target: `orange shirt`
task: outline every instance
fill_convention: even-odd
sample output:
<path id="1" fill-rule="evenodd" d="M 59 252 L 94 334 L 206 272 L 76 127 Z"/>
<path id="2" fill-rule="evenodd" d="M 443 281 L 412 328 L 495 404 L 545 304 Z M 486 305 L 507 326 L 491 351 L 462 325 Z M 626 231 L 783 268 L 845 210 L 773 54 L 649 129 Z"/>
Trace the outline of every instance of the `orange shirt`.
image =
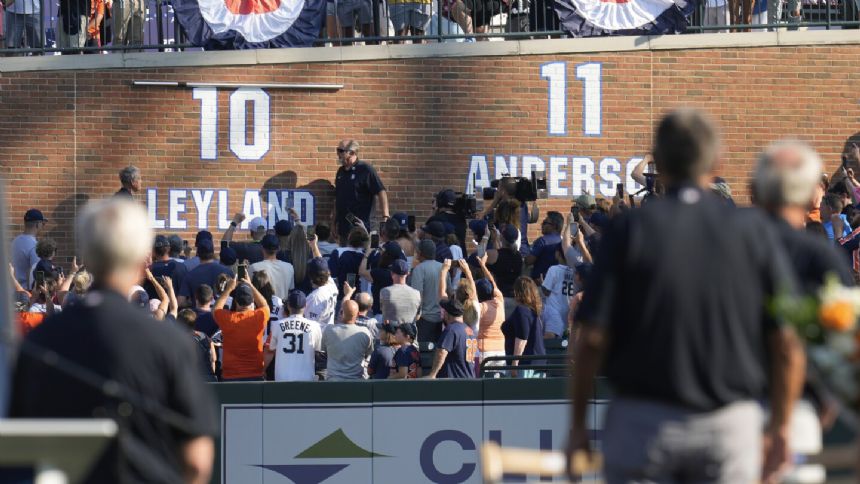
<path id="1" fill-rule="evenodd" d="M 268 306 L 251 311 L 235 312 L 223 309 L 213 311 L 213 316 L 222 333 L 222 378 L 228 379 L 243 378 L 256 378 L 262 376 L 264 367 L 263 350 L 263 335 L 265 326 L 269 319 L 269 310 Z"/>
<path id="2" fill-rule="evenodd" d="M 45 313 L 17 312 L 17 319 L 21 335 L 25 335 L 43 322 L 45 318 Z"/>
<path id="3" fill-rule="evenodd" d="M 501 330 L 501 326 L 505 319 L 504 308 L 504 299 L 497 293 L 493 299 L 481 303 L 481 316 L 477 338 L 480 352 L 499 351 L 505 351 L 505 339 Z"/>
<path id="4" fill-rule="evenodd" d="M 814 222 L 821 222 L 820 209 L 816 207 L 808 212 L 807 217 L 807 221 Z"/>

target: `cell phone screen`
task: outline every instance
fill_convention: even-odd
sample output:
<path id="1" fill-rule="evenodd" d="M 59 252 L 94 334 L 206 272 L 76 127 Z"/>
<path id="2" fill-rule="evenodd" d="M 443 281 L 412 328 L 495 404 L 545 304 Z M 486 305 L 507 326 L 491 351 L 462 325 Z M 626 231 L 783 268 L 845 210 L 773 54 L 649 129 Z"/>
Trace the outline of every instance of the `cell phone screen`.
<path id="1" fill-rule="evenodd" d="M 416 220 L 415 216 L 410 214 L 407 218 L 408 231 L 411 232 L 415 232 L 416 228 L 415 224 Z"/>
<path id="2" fill-rule="evenodd" d="M 348 273 L 346 278 L 348 283 L 350 287 L 355 287 L 356 279 L 356 274 L 354 273 Z"/>
<path id="3" fill-rule="evenodd" d="M 313 240 L 315 236 L 315 227 L 311 227 L 313 226 L 306 228 L 306 233 L 308 241 L 309 240 Z"/>
<path id="4" fill-rule="evenodd" d="M 244 280 L 247 276 L 247 266 L 243 264 L 242 264 L 238 266 L 238 276 L 239 280 Z"/>
<path id="5" fill-rule="evenodd" d="M 44 271 L 36 271 L 35 274 L 35 282 L 37 286 L 41 285 L 43 284 L 45 279 L 44 275 Z"/>
<path id="6" fill-rule="evenodd" d="M 376 233 L 371 233 L 371 248 L 378 248 L 379 246 L 379 235 Z"/>
<path id="7" fill-rule="evenodd" d="M 618 185 L 617 183 L 617 195 L 622 198 L 624 197 L 624 185 L 623 183 L 619 183 Z"/>

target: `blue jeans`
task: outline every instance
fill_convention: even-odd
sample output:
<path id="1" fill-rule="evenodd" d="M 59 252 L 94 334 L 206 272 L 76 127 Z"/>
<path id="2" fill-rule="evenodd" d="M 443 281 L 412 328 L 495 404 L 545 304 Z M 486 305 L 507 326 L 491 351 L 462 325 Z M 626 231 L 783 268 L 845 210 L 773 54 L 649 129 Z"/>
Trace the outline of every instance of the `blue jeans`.
<path id="1" fill-rule="evenodd" d="M 20 14 L 6 11 L 4 21 L 5 42 L 7 48 L 17 48 L 22 47 L 22 40 L 26 40 L 26 47 L 33 48 L 42 48 L 42 37 L 39 31 L 39 14 Z"/>

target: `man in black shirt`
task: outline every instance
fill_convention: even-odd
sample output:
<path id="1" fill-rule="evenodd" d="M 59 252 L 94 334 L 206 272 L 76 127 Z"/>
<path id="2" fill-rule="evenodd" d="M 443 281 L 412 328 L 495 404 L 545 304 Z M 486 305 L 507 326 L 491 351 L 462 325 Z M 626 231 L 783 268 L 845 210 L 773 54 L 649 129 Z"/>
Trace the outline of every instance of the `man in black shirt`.
<path id="1" fill-rule="evenodd" d="M 21 347 L 13 381 L 10 415 L 14 418 L 110 418 L 116 421 L 120 432 L 84 480 L 89 483 L 168 482 L 208 483 L 214 454 L 214 436 L 218 429 L 213 396 L 202 380 L 199 358 L 191 340 L 175 325 L 157 324 L 144 312 L 130 305 L 125 297 L 141 278 L 141 271 L 154 239 L 143 207 L 125 200 L 111 199 L 91 204 L 80 214 L 77 227 L 79 248 L 94 279 L 93 289 L 79 303 L 52 317 L 29 333 Z"/>
<path id="2" fill-rule="evenodd" d="M 370 216 L 374 206 L 374 198 L 378 201 L 383 221 L 389 219 L 389 210 L 386 190 L 380 178 L 372 166 L 358 159 L 359 143 L 354 140 L 342 140 L 337 149 L 337 154 L 341 165 L 338 169 L 335 178 L 335 210 L 332 220 L 342 244 L 345 241 L 353 224 L 347 220 L 347 216 L 351 214 L 361 220 L 368 231 L 372 231 L 370 224 Z"/>
<path id="3" fill-rule="evenodd" d="M 572 380 L 573 416 L 569 453 L 589 450 L 585 411 L 599 362 L 616 392 L 607 414 L 602 447 L 605 461 L 604 472 L 607 484 L 635 481 L 676 482 L 758 482 L 763 470 L 766 481 L 788 462 L 787 429 L 793 403 L 799 395 L 803 376 L 803 353 L 794 333 L 771 303 L 777 298 L 796 298 L 796 280 L 772 225 L 759 211 L 731 209 L 707 192 L 710 174 L 719 149 L 716 132 L 702 114 L 684 109 L 666 115 L 655 134 L 654 157 L 668 190 L 667 196 L 615 218 L 606 232 L 575 321 L 582 325 Z M 764 437 L 765 454 L 762 466 L 762 413 L 758 402 L 768 397 L 771 416 Z"/>
<path id="4" fill-rule="evenodd" d="M 223 235 L 220 245 L 222 249 L 228 247 L 232 248 L 236 253 L 238 260 L 241 262 L 247 261 L 248 264 L 253 264 L 264 260 L 264 254 L 260 242 L 267 233 L 267 222 L 261 217 L 256 217 L 250 220 L 248 224 L 249 234 L 251 238 L 251 242 L 233 242 L 232 239 L 236 229 L 245 219 L 246 215 L 242 213 L 237 213 L 234 216 L 228 228 Z"/>
<path id="5" fill-rule="evenodd" d="M 465 253 L 466 249 L 465 239 L 467 222 L 464 216 L 455 212 L 453 209 L 456 201 L 456 193 L 450 189 L 446 189 L 439 192 L 435 198 L 435 213 L 427 221 L 427 225 L 435 221 L 451 224 L 454 228 L 454 233 L 458 239 L 458 243 Z"/>
<path id="6" fill-rule="evenodd" d="M 136 167 L 130 165 L 119 172 L 119 178 L 122 188 L 115 193 L 114 197 L 123 198 L 134 199 L 134 195 L 141 190 L 142 179 L 140 170 Z"/>

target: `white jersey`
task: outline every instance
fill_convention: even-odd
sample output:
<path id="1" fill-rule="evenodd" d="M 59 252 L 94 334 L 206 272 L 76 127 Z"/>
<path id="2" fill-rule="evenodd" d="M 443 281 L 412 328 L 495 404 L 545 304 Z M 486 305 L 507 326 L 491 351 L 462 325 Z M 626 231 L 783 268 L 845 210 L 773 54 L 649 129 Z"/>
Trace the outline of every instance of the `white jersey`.
<path id="1" fill-rule="evenodd" d="M 314 381 L 315 369 L 315 352 L 320 350 L 321 334 L 320 324 L 298 315 L 294 315 L 273 323 L 269 349 L 275 351 L 275 381 Z"/>
<path id="2" fill-rule="evenodd" d="M 335 312 L 338 296 L 338 289 L 332 278 L 330 278 L 327 284 L 317 288 L 307 296 L 304 317 L 319 322 L 324 330 L 326 325 L 334 323 L 335 317 Z"/>
<path id="3" fill-rule="evenodd" d="M 551 293 L 546 298 L 544 309 L 542 317 L 546 331 L 554 333 L 559 335 L 563 334 L 566 324 L 569 307 L 570 297 L 575 296 L 576 285 L 574 281 L 574 272 L 569 266 L 559 264 L 550 267 L 542 285 L 542 287 Z"/>

